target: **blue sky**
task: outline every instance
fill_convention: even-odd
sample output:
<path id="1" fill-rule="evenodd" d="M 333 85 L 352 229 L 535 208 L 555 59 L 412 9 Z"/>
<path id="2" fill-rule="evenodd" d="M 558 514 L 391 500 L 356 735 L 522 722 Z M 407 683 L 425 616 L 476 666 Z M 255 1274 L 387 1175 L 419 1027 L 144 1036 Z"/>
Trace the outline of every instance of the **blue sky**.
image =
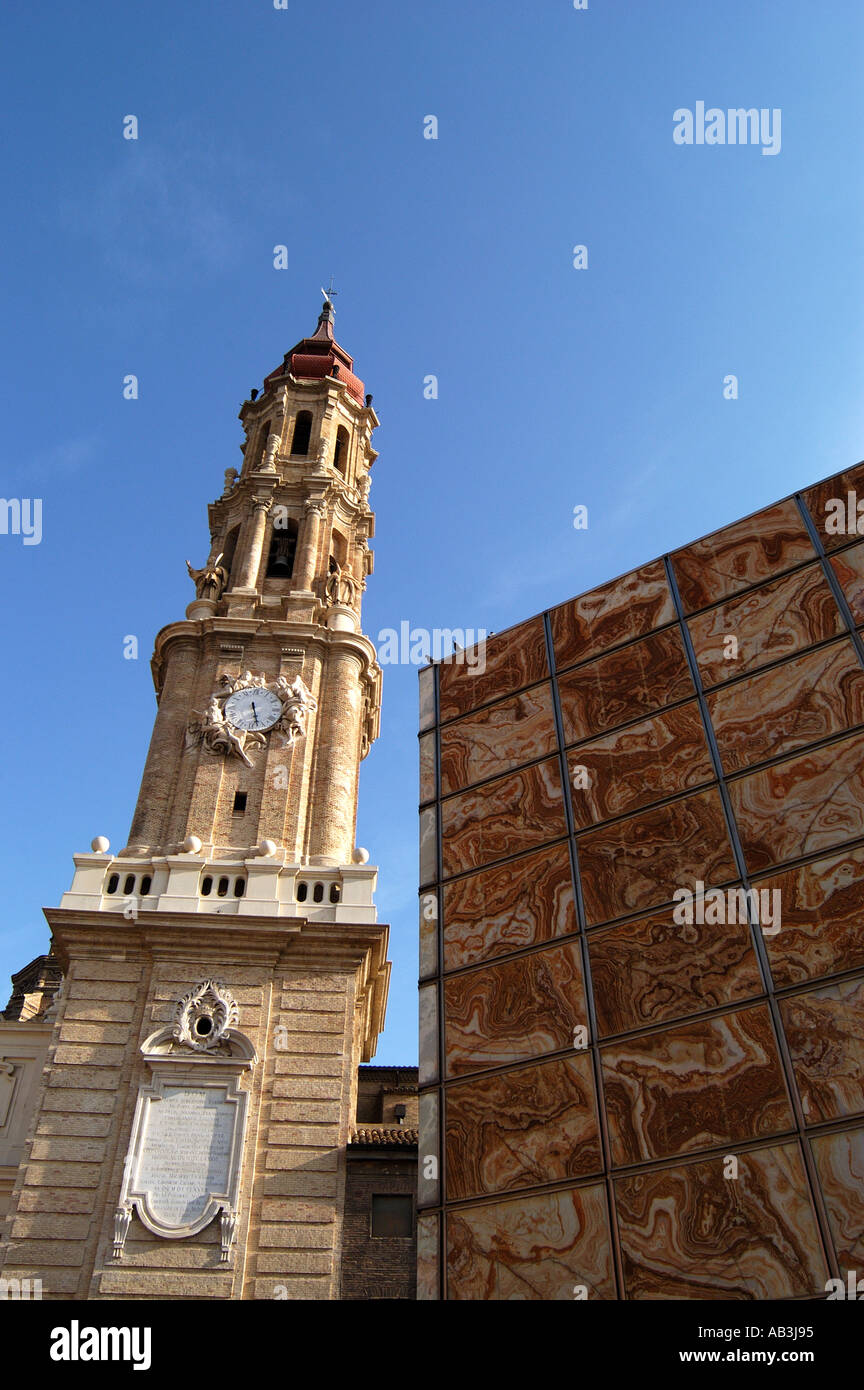
<path id="1" fill-rule="evenodd" d="M 72 877 L 72 856 L 99 832 L 124 845 L 156 708 L 148 662 L 156 631 L 181 616 L 192 592 L 183 561 L 207 556 L 206 506 L 240 457 L 239 403 L 316 323 L 322 285 L 335 275 L 338 339 L 353 356 L 381 420 L 371 502 L 377 512 L 376 565 L 363 608 L 366 632 L 411 625 L 500 629 L 861 459 L 864 454 L 862 204 L 864 9 L 859 0 L 595 1 L 575 12 L 571 0 L 300 5 L 277 11 L 270 0 L 152 0 L 148 5 L 18 7 L 5 15 L 4 496 L 43 499 L 42 544 L 0 534 L 4 634 L 1 995 L 6 977 L 48 946 L 41 906 L 57 903 Z M 359 838 L 380 866 L 379 913 L 392 927 L 393 989 L 379 1063 L 416 1059 L 416 668 L 387 666 L 381 737 L 362 769 Z M 782 110 L 782 150 L 771 158 L 754 146 L 676 146 L 672 113 L 697 104 Z M 124 374 L 139 376 L 140 399 L 123 401 Z M 123 660 L 125 635 L 139 636 L 140 660 Z M 140 119 L 137 142 L 122 139 L 124 115 Z M 273 269 L 273 246 L 286 244 L 289 269 Z M 572 528 L 575 505 L 588 505 L 588 530 Z M 573 269 L 574 245 L 588 246 L 588 269 Z M 726 375 L 739 377 L 739 399 L 723 399 Z M 425 116 L 438 117 L 438 140 L 423 139 Z M 439 377 L 438 400 L 423 398 L 427 375 Z"/>

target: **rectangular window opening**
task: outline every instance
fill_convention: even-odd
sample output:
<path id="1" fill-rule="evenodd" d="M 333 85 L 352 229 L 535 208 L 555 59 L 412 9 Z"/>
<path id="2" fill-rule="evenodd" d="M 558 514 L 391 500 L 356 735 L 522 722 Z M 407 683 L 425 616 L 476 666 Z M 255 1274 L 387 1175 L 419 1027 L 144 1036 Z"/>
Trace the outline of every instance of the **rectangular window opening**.
<path id="1" fill-rule="evenodd" d="M 371 1224 L 371 1237 L 413 1237 L 414 1203 L 411 1195 L 381 1195 L 372 1195 Z"/>

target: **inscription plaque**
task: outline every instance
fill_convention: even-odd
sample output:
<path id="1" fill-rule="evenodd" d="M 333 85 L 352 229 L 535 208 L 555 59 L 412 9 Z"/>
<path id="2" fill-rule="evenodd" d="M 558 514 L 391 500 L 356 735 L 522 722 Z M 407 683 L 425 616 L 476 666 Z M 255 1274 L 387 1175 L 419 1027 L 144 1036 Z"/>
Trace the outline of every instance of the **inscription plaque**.
<path id="1" fill-rule="evenodd" d="M 152 1215 L 167 1226 L 190 1226 L 203 1215 L 211 1196 L 220 1195 L 228 1198 L 235 1125 L 236 1103 L 228 1098 L 228 1087 L 165 1085 L 161 1097 L 151 1099 L 148 1108 L 134 1188 L 146 1193 Z"/>
<path id="2" fill-rule="evenodd" d="M 151 1084 L 139 1087 L 121 1191 L 114 1217 L 114 1259 L 121 1259 L 134 1211 L 145 1227 L 158 1236 L 175 1239 L 196 1235 L 219 1214 L 221 1221 L 221 1262 L 228 1262 L 237 1224 L 241 1170 L 249 1094 L 240 1088 L 240 1076 L 258 1061 L 250 1039 L 230 1026 L 237 1007 L 230 993 L 216 980 L 205 980 L 178 1002 L 176 1026 L 161 1029 L 147 1039 L 140 1050 L 152 1075 Z M 215 1035 L 217 1045 L 210 1048 L 197 1040 Z M 205 1018 L 211 1025 L 206 1031 L 200 1026 Z"/>

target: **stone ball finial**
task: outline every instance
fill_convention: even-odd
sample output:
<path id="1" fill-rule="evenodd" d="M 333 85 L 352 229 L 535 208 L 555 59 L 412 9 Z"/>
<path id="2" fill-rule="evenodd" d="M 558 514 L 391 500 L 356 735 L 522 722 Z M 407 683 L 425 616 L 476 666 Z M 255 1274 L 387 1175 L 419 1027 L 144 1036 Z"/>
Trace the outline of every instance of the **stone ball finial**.
<path id="1" fill-rule="evenodd" d="M 96 853 L 102 854 L 107 853 L 110 847 L 110 842 L 108 838 L 104 836 L 96 836 L 91 842 L 91 849 Z"/>
<path id="2" fill-rule="evenodd" d="M 268 839 L 263 839 L 260 843 L 258 847 L 259 854 L 264 857 L 271 857 L 275 855 L 277 850 L 276 843 Z"/>
<path id="3" fill-rule="evenodd" d="M 358 847 L 354 849 L 352 858 L 354 863 L 359 864 L 366 864 L 369 860 L 370 856 L 368 850 L 362 847 Z"/>
<path id="4" fill-rule="evenodd" d="M 186 853 L 197 854 L 200 850 L 202 846 L 202 842 L 199 837 L 192 835 L 188 835 L 182 844 L 182 851 Z"/>

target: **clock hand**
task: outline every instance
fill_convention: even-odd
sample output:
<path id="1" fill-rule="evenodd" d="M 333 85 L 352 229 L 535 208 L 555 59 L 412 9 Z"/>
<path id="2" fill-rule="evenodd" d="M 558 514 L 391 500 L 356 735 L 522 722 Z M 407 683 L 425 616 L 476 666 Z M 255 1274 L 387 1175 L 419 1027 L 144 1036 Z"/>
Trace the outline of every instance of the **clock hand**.
<path id="1" fill-rule="evenodd" d="M 256 708 L 254 700 L 251 702 L 251 706 L 254 717 L 254 721 L 256 726 L 258 725 L 258 717 Z"/>

